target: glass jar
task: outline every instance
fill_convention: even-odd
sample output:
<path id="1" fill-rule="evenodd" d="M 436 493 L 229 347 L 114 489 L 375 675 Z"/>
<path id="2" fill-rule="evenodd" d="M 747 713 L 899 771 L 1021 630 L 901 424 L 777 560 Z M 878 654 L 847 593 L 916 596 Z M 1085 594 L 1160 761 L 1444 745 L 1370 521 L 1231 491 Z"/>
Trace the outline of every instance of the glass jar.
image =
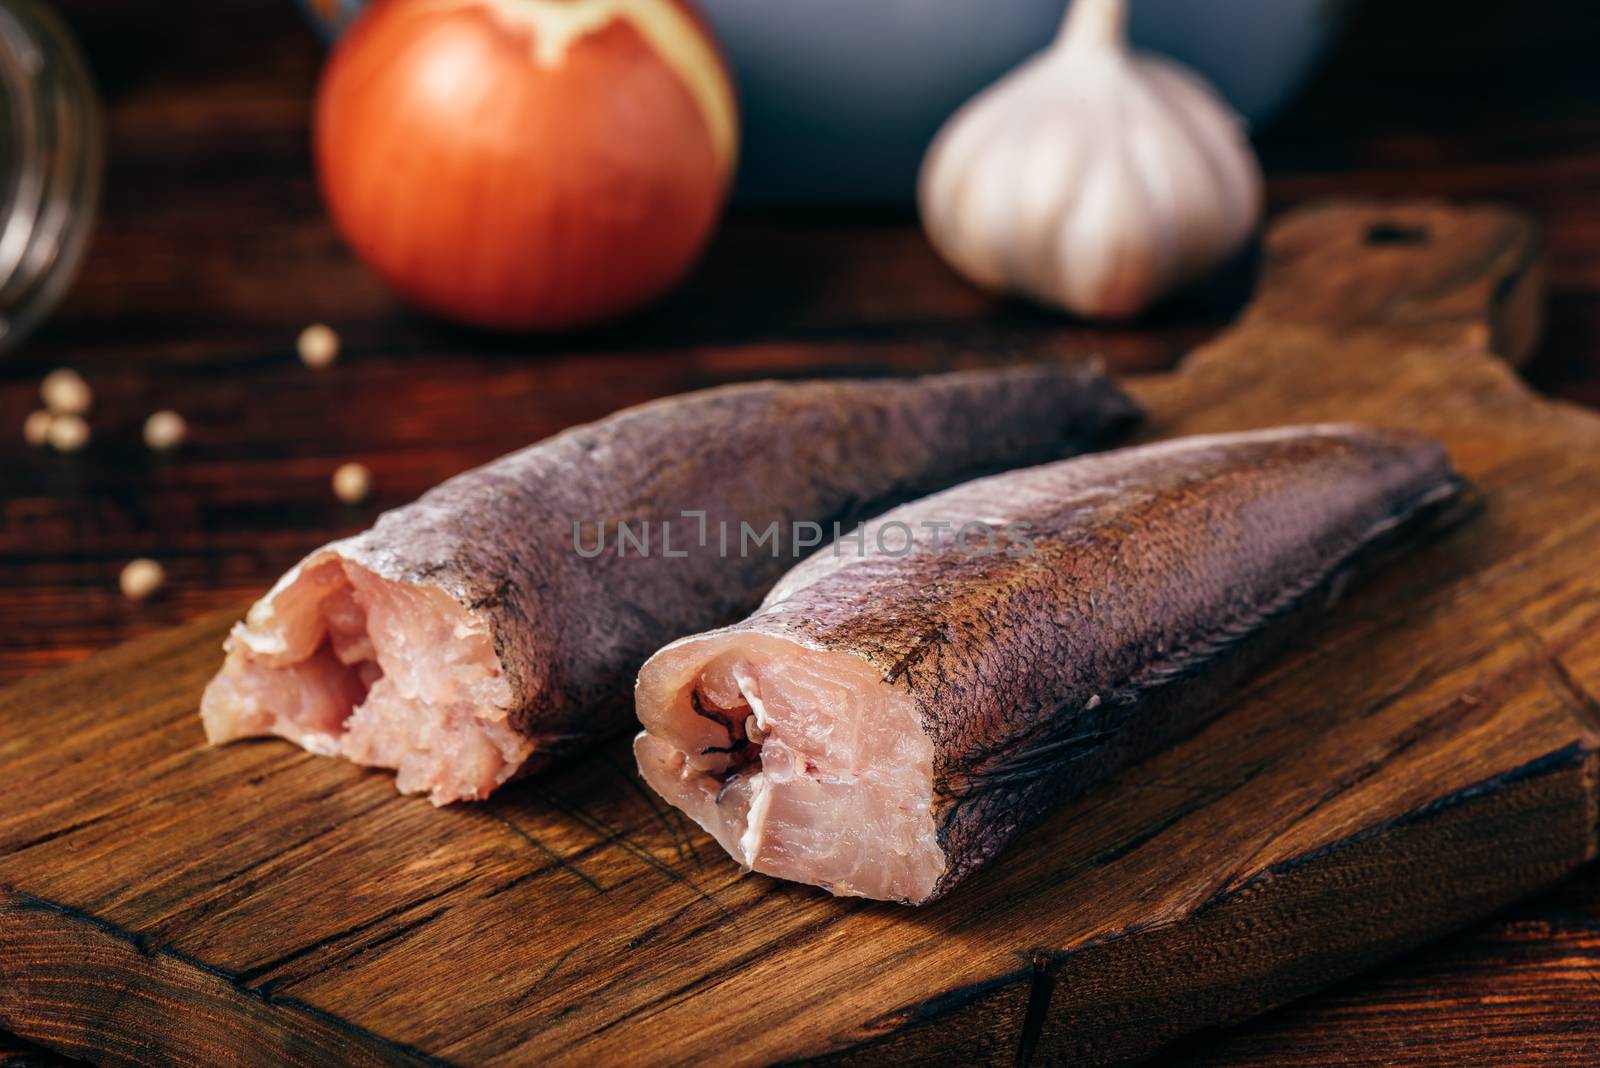
<path id="1" fill-rule="evenodd" d="M 54 307 L 78 271 L 92 228 L 101 188 L 104 162 L 103 126 L 97 96 L 81 54 L 68 29 L 46 4 L 32 0 L 0 0 L 0 353 L 13 348 Z"/>

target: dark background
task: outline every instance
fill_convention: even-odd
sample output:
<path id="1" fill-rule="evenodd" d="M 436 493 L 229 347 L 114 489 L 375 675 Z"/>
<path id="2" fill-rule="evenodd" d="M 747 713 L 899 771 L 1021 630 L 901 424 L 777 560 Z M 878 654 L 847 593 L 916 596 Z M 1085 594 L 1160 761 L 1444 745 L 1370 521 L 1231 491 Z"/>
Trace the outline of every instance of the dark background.
<path id="1" fill-rule="evenodd" d="M 1123 372 L 1163 369 L 1230 319 L 1250 289 L 1246 264 L 1133 328 L 1100 330 L 979 295 L 937 262 L 909 214 L 734 213 L 692 279 L 665 305 L 599 334 L 536 340 L 487 337 L 429 322 L 400 307 L 341 247 L 321 213 L 311 174 L 306 123 L 321 47 L 288 0 L 173 0 L 156 6 L 116 0 L 69 0 L 58 5 L 81 38 L 108 106 L 110 164 L 102 219 L 81 278 L 52 322 L 0 368 L 0 683 L 254 595 L 307 550 L 459 471 L 563 427 L 655 395 L 756 375 L 928 369 L 1060 351 L 1101 351 Z M 1259 139 L 1272 212 L 1327 195 L 1443 196 L 1507 201 L 1533 211 L 1548 227 L 1550 293 L 1548 338 L 1525 374 L 1537 389 L 1600 408 L 1600 7 L 1544 0 L 1508 4 L 1367 2 L 1307 95 Z M 1510 1063 L 1600 1064 L 1600 875 L 1592 870 L 1562 888 L 1456 937 L 1227 1034 L 1202 1036 L 1172 1053 L 1172 1063 L 1203 1065 Z M 74 365 L 96 389 L 92 446 L 71 457 L 25 448 L 19 430 L 45 372 Z M 123 601 L 115 579 L 130 557 L 156 556 L 171 574 L 166 595 L 142 607 Z M 345 352 L 332 370 L 309 372 L 293 355 L 297 331 L 316 320 L 336 327 Z M 174 457 L 153 457 L 139 439 L 146 414 L 174 407 L 190 422 L 189 443 Z M 356 509 L 338 505 L 327 486 L 332 469 L 349 458 L 367 462 L 377 478 L 374 500 Z M 0 1035 L 0 1064 L 55 1061 Z"/>

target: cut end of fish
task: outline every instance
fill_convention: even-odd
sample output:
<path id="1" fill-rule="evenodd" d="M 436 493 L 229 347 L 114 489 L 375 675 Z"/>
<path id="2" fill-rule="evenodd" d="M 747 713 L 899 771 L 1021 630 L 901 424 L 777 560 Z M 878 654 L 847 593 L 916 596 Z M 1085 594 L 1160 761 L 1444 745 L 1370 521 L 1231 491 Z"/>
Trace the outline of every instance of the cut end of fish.
<path id="1" fill-rule="evenodd" d="M 427 793 L 435 804 L 483 797 L 520 770 L 534 746 L 506 722 L 511 694 L 487 627 L 442 590 L 387 580 L 331 550 L 319 551 L 293 570 L 235 626 L 225 644 L 226 662 L 205 690 L 200 709 L 208 740 L 214 745 L 254 736 L 279 735 L 318 755 L 343 757 L 358 764 L 395 769 L 397 789 L 408 794 Z"/>
<path id="2" fill-rule="evenodd" d="M 644 729 L 633 746 L 642 776 L 659 794 L 688 814 L 746 868 L 777 877 L 818 885 L 836 894 L 917 903 L 932 897 L 946 866 L 933 815 L 933 745 L 910 698 L 883 680 L 865 661 L 851 655 L 817 650 L 770 635 L 722 632 L 686 639 L 660 650 L 642 669 L 635 695 Z"/>

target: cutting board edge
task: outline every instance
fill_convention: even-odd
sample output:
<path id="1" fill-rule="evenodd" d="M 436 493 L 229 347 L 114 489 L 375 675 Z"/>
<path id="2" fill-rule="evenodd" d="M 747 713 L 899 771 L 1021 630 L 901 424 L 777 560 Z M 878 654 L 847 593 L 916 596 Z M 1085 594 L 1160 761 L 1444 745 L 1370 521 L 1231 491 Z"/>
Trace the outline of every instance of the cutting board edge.
<path id="1" fill-rule="evenodd" d="M 149 1027 L 136 1016 L 120 1017 L 127 983 L 151 1000 L 205 997 L 224 1022 L 221 1034 L 251 1033 L 262 1041 L 255 1054 L 283 1057 L 306 1043 L 359 1063 L 367 1055 L 375 1062 L 437 1065 L 450 1063 L 355 1024 L 310 1002 L 276 996 L 223 968 L 162 945 L 83 910 L 0 883 L 0 947 L 9 998 L 0 996 L 0 1024 L 22 1037 L 74 1057 L 149 1040 Z M 1012 1032 L 1004 1037 L 1019 1048 L 1019 1064 L 1035 1043 L 1051 1044 L 1053 1017 L 1073 1002 L 1057 993 L 1086 955 L 1114 956 L 1123 942 L 1177 932 L 1192 919 L 1250 894 L 1273 894 L 1285 876 L 1306 877 L 1315 867 L 1402 828 L 1424 827 L 1455 810 L 1500 802 L 1523 789 L 1570 777 L 1578 788 L 1568 828 L 1585 843 L 1580 855 L 1560 854 L 1529 873 L 1536 877 L 1507 883 L 1487 906 L 1466 909 L 1365 953 L 1344 965 L 1318 970 L 1295 993 L 1299 997 L 1357 972 L 1370 964 L 1467 924 L 1518 898 L 1549 886 L 1595 856 L 1600 804 L 1600 750 L 1585 724 L 1577 724 L 1584 736 L 1524 764 L 1367 827 L 1225 887 L 1177 917 L 1068 949 L 1035 946 L 1030 963 L 881 1015 L 869 1023 L 871 1034 L 844 1036 L 820 1049 L 793 1051 L 793 1057 L 842 1064 L 892 1053 L 897 1042 L 929 1028 L 967 1028 L 972 1014 L 995 1010 L 997 999 L 1007 1003 L 995 1015 Z M 62 1034 L 43 1023 L 58 1017 L 35 1008 L 46 999 L 28 992 L 62 986 L 52 976 L 80 973 L 85 955 L 100 959 L 103 968 L 120 972 L 116 983 L 92 988 L 73 983 L 69 989 L 103 991 L 107 997 L 57 1005 L 71 1019 L 104 1021 L 106 1029 Z M 1251 1004 L 1230 1017 L 1187 1021 L 1160 1040 L 1160 1046 L 1199 1027 L 1235 1024 L 1271 1007 Z M 1552 841 L 1548 818 L 1531 811 L 1529 841 Z M 16 947 L 32 933 L 55 952 L 29 955 Z M 36 1006 L 32 1013 L 7 1011 L 12 1002 Z M 1016 1004 L 1027 1007 L 1021 1027 L 1014 1026 Z M 1082 1004 L 1065 1010 L 1081 1016 L 1093 1006 Z M 154 1051 L 169 1057 L 178 1051 L 164 1048 Z"/>
<path id="2" fill-rule="evenodd" d="M 183 1054 L 194 1047 L 150 1046 L 158 1034 L 134 1012 L 141 998 L 127 998 L 131 987 L 153 1003 L 190 1003 L 197 996 L 212 1003 L 213 1014 L 190 1013 L 209 1022 L 223 1021 L 222 1034 L 242 1033 L 281 1040 L 256 1050 L 256 1055 L 286 1057 L 298 1050 L 337 1055 L 350 1064 L 438 1066 L 451 1063 L 384 1037 L 298 999 L 275 997 L 269 989 L 250 986 L 235 974 L 165 946 L 150 944 L 148 938 L 79 909 L 0 884 L 0 947 L 0 977 L 0 1027 L 63 1055 L 94 1059 L 109 1049 L 123 1051 L 112 1063 L 140 1063 L 139 1054 L 156 1056 L 154 1063 L 187 1064 L 264 1063 L 234 1045 L 218 1044 L 211 1048 L 230 1055 L 207 1062 Z M 63 988 L 82 992 L 82 958 L 92 957 L 107 979 L 104 1000 L 87 999 L 83 1004 L 57 1003 L 58 1014 L 10 1011 L 13 1006 L 49 1004 L 48 991 Z M 37 934 L 37 946 L 53 949 L 60 960 L 44 954 L 25 959 L 29 933 Z M 185 1030 L 180 1020 L 171 1019 L 172 1030 Z M 91 1031 L 87 1021 L 100 1021 L 103 1027 Z"/>
<path id="3" fill-rule="evenodd" d="M 948 1048 L 947 1040 L 926 1035 L 929 1029 L 952 1028 L 951 1040 L 971 1040 L 970 1022 L 961 1015 L 990 1013 L 997 1020 L 1015 1023 L 1017 1001 L 1027 1006 L 1021 1024 L 1008 1035 L 992 1035 L 988 1049 L 1016 1048 L 1015 1065 L 1029 1065 L 1040 1051 L 1074 1064 L 1116 1064 L 1153 1055 L 1169 1044 L 1203 1028 L 1231 1026 L 1350 977 L 1375 964 L 1469 925 L 1528 895 L 1549 888 L 1595 857 L 1600 836 L 1600 745 L 1587 723 L 1578 723 L 1580 738 L 1544 755 L 1335 840 L 1226 887 L 1177 916 L 1064 950 L 1036 946 L 1028 964 L 877 1017 L 872 1035 L 842 1036 L 825 1051 L 797 1054 L 797 1062 L 833 1065 L 873 1064 L 892 1059 L 919 1064 L 914 1048 Z M 1543 786 L 1559 789 L 1564 782 L 1571 793 L 1569 835 L 1560 841 L 1580 848 L 1555 850 L 1544 865 L 1527 872 L 1533 877 L 1506 882 L 1488 899 L 1411 930 L 1397 924 L 1397 934 L 1382 945 L 1367 943 L 1332 968 L 1306 957 L 1295 963 L 1310 966 L 1290 998 L 1273 997 L 1258 1004 L 1229 999 L 1234 1008 L 1200 1019 L 1184 1019 L 1160 1033 L 1139 1026 L 1154 1039 L 1146 1048 L 1098 1057 L 1091 1028 L 1076 1027 L 1067 1037 L 1061 1013 L 1095 1020 L 1115 1008 L 1072 996 L 1076 966 L 1091 954 L 1114 961 L 1123 945 L 1136 938 L 1159 938 L 1251 894 L 1273 894 L 1289 878 L 1315 876 L 1315 869 L 1405 828 L 1444 833 L 1449 816 L 1476 822 L 1485 806 L 1511 803 Z M 1545 809 L 1532 808 L 1526 813 L 1529 842 L 1549 842 L 1553 837 Z"/>

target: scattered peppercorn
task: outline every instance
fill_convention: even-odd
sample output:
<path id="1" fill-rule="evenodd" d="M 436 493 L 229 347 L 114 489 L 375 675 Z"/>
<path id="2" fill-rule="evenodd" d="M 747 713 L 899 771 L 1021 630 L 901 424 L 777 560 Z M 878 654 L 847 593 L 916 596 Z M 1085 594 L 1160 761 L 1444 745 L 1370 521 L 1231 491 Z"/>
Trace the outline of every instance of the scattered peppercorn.
<path id="1" fill-rule="evenodd" d="M 144 601 L 160 590 L 164 584 L 166 576 L 164 568 L 155 560 L 140 558 L 129 562 L 123 569 L 119 578 L 120 589 L 124 596 L 135 601 Z"/>
<path id="2" fill-rule="evenodd" d="M 144 425 L 143 436 L 148 447 L 156 451 L 170 451 L 182 443 L 187 433 L 187 425 L 182 416 L 172 410 L 161 410 L 150 415 Z"/>
<path id="3" fill-rule="evenodd" d="M 53 416 L 48 410 L 41 409 L 31 412 L 26 418 L 23 425 L 23 437 L 28 445 L 38 447 L 48 443 Z"/>
<path id="4" fill-rule="evenodd" d="M 319 323 L 308 326 L 300 333 L 297 346 L 300 358 L 306 366 L 320 369 L 328 366 L 337 358 L 340 347 L 340 340 L 338 334 L 328 326 Z"/>
<path id="5" fill-rule="evenodd" d="M 342 465 L 336 469 L 332 478 L 332 485 L 335 494 L 340 501 L 347 504 L 358 504 L 365 500 L 371 492 L 372 478 L 370 470 L 360 463 L 350 462 Z"/>
<path id="6" fill-rule="evenodd" d="M 52 417 L 48 428 L 47 437 L 48 443 L 59 452 L 68 453 L 79 451 L 87 445 L 91 436 L 89 425 L 79 414 L 57 414 Z"/>
<path id="7" fill-rule="evenodd" d="M 40 389 L 40 395 L 48 410 L 54 414 L 82 415 L 87 413 L 92 403 L 92 393 L 89 386 L 79 373 L 69 368 L 63 368 L 52 372 L 43 379 Z"/>

